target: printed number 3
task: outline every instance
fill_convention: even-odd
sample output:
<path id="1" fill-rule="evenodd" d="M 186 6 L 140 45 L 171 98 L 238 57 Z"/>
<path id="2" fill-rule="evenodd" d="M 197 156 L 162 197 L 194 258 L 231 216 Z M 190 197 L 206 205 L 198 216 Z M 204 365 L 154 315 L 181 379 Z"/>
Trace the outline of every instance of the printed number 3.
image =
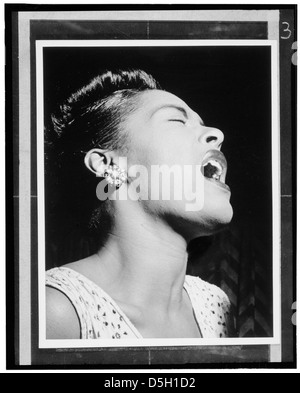
<path id="1" fill-rule="evenodd" d="M 290 29 L 290 24 L 287 22 L 283 22 L 281 23 L 287 27 L 282 31 L 287 34 L 285 36 L 281 36 L 282 39 L 288 39 L 290 38 L 292 33 Z"/>

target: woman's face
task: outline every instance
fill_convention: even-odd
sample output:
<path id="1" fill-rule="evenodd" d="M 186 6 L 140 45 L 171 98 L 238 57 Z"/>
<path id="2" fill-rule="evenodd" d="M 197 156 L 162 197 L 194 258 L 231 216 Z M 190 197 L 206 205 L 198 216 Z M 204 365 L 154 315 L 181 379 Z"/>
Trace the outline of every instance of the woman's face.
<path id="1" fill-rule="evenodd" d="M 137 178 L 132 166 L 141 165 L 147 169 L 148 177 L 144 172 L 138 175 L 139 189 L 139 195 L 144 209 L 150 214 L 164 218 L 167 222 L 190 239 L 199 236 L 211 234 L 230 222 L 233 214 L 230 202 L 230 191 L 225 182 L 227 168 L 226 161 L 220 150 L 224 137 L 223 133 L 217 129 L 205 126 L 201 118 L 184 102 L 176 96 L 167 92 L 159 90 L 151 90 L 139 94 L 140 102 L 136 111 L 128 117 L 125 123 L 126 130 L 128 134 L 129 151 L 127 156 L 128 160 L 128 171 L 129 179 Z M 194 210 L 186 208 L 191 201 L 191 189 L 193 195 L 198 196 L 198 208 Z M 175 172 L 169 171 L 169 185 L 168 181 L 168 168 L 176 168 Z M 133 181 L 131 186 L 136 188 L 137 183 Z M 159 169 L 163 170 L 160 175 Z M 170 198 L 166 197 L 169 193 Z"/>

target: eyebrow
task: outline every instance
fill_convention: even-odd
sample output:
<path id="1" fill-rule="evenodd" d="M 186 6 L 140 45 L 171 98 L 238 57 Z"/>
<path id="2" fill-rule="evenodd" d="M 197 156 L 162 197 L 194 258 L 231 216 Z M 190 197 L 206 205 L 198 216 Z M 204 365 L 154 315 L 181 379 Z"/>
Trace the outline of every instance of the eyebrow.
<path id="1" fill-rule="evenodd" d="M 154 109 L 150 116 L 151 117 L 156 113 L 161 110 L 168 109 L 173 109 L 177 110 L 183 114 L 186 119 L 188 119 L 188 114 L 186 110 L 182 107 L 177 105 L 171 104 L 164 104 L 166 105 L 162 105 Z M 199 116 L 199 121 L 202 126 L 204 126 L 205 125 L 201 118 Z"/>

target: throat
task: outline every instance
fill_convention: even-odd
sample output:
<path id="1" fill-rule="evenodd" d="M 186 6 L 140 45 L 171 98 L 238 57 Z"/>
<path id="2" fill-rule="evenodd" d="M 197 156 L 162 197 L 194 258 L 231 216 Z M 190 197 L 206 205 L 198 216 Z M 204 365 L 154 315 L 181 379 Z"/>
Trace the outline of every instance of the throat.
<path id="1" fill-rule="evenodd" d="M 126 303 L 139 309 L 146 310 L 150 308 L 155 304 L 157 308 L 165 311 L 181 303 L 188 258 L 186 241 L 176 233 L 168 230 L 156 222 L 132 220 L 132 216 L 127 220 L 119 221 L 110 236 L 106 244 L 98 253 L 98 260 L 101 267 L 101 276 L 108 293 L 118 302 L 126 299 Z"/>
<path id="2" fill-rule="evenodd" d="M 198 323 L 196 320 L 192 305 L 186 293 L 183 297 L 183 301 L 180 308 L 175 312 L 170 313 L 166 312 L 160 312 L 163 310 L 157 310 L 155 305 L 145 313 L 134 313 L 132 314 L 130 309 L 122 308 L 130 320 L 143 338 L 201 338 L 202 336 Z"/>
<path id="3" fill-rule="evenodd" d="M 109 286 L 112 293 L 112 297 L 118 302 L 126 300 L 127 307 L 131 307 L 136 315 L 140 315 L 141 310 L 147 310 L 147 314 L 150 310 L 153 314 L 165 314 L 171 311 L 178 311 L 182 302 L 183 294 L 183 288 L 186 271 L 186 264 L 184 261 L 172 263 L 174 261 L 154 255 L 151 259 L 148 254 L 146 258 L 141 256 L 138 263 L 132 261 L 123 265 L 119 270 L 119 275 L 110 280 Z"/>

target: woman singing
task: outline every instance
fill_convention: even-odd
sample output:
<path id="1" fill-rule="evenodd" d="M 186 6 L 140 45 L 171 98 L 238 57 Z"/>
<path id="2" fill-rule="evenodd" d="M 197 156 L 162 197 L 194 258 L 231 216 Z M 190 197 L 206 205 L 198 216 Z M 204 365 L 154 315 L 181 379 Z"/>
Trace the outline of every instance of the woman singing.
<path id="1" fill-rule="evenodd" d="M 53 119 L 54 130 L 56 138 L 52 145 L 58 154 L 58 174 L 68 191 L 68 202 L 74 207 L 70 214 L 81 215 L 80 225 L 87 224 L 96 236 L 97 252 L 83 259 L 46 271 L 47 307 L 47 339 L 97 339 L 162 338 L 220 338 L 228 336 L 230 303 L 226 294 L 219 288 L 196 277 L 186 275 L 188 255 L 187 248 L 190 241 L 198 237 L 211 235 L 220 230 L 232 220 L 232 208 L 230 202 L 230 190 L 225 181 L 227 166 L 225 158 L 220 151 L 224 136 L 220 130 L 206 126 L 199 115 L 178 97 L 162 89 L 152 76 L 140 70 L 104 72 L 67 99 Z M 201 168 L 191 180 L 190 188 L 203 196 L 203 202 L 198 210 L 187 209 L 187 200 L 176 198 L 163 198 L 159 188 L 160 180 L 154 176 L 153 166 Z M 147 169 L 148 177 L 139 176 L 139 187 L 135 186 L 137 177 L 133 169 L 136 165 Z M 109 197 L 104 201 L 99 197 L 100 184 L 107 186 L 101 189 L 109 190 Z M 118 197 L 122 193 L 129 196 L 125 198 Z M 160 197 L 151 198 L 154 193 Z M 130 198 L 134 193 L 138 198 Z M 123 165 L 125 157 L 127 165 Z"/>

